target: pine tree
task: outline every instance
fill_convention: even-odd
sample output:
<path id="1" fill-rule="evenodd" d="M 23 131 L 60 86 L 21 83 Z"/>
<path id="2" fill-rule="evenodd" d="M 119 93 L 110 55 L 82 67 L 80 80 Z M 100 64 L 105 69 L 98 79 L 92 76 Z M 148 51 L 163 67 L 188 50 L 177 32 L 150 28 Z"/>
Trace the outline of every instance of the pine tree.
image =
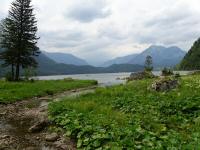
<path id="1" fill-rule="evenodd" d="M 153 69 L 153 62 L 152 57 L 148 55 L 146 58 L 145 63 L 145 70 L 148 71 L 152 71 Z"/>
<path id="2" fill-rule="evenodd" d="M 36 67 L 37 63 L 34 56 L 38 56 L 40 52 L 39 53 L 39 49 L 37 46 L 37 42 L 39 38 L 38 38 L 36 34 L 37 32 L 37 22 L 34 14 L 33 13 L 33 8 L 31 5 L 31 0 L 14 0 L 16 1 L 12 2 L 8 17 L 2 21 L 1 26 L 2 30 L 1 32 L 1 36 L 0 45 L 4 50 L 5 51 L 0 54 L 0 58 L 4 61 L 4 66 L 11 66 L 13 79 L 18 80 L 19 80 L 20 72 L 20 68 Z"/>
<path id="3" fill-rule="evenodd" d="M 185 56 L 180 64 L 179 69 L 182 70 L 199 70 L 200 68 L 200 37 L 198 40 L 194 42 L 193 46 L 191 48 Z"/>

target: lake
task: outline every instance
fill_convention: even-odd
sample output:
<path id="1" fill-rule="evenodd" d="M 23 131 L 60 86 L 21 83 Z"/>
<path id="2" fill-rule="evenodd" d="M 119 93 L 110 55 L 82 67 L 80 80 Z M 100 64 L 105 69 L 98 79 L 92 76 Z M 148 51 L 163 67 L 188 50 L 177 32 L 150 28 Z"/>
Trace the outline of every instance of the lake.
<path id="1" fill-rule="evenodd" d="M 131 73 L 104 73 L 102 74 L 85 74 L 69 75 L 64 75 L 48 76 L 42 76 L 36 77 L 40 80 L 57 80 L 67 78 L 79 79 L 84 80 L 97 80 L 100 86 L 107 86 L 119 84 L 122 84 L 126 82 L 126 81 L 121 79 L 129 77 Z"/>
<path id="2" fill-rule="evenodd" d="M 58 80 L 66 78 L 80 79 L 83 80 L 97 80 L 100 86 L 108 86 L 112 85 L 121 84 L 125 83 L 126 81 L 122 79 L 129 77 L 131 73 L 103 73 L 101 74 L 85 74 L 69 75 L 64 75 L 48 76 L 42 76 L 36 77 L 40 80 Z M 180 73 L 182 75 L 186 75 L 190 72 L 186 71 L 181 71 L 177 72 Z M 159 71 L 154 71 L 153 73 L 158 76 L 162 73 Z"/>

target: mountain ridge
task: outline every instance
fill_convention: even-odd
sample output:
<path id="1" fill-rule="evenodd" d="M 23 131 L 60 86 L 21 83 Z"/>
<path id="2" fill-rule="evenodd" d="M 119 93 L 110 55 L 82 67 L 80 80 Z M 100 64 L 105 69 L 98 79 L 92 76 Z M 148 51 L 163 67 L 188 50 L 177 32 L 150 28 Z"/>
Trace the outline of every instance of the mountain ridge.
<path id="1" fill-rule="evenodd" d="M 51 59 L 42 52 L 41 53 L 38 57 L 35 57 L 35 58 L 38 63 L 38 68 L 36 68 L 36 71 L 37 75 L 41 76 L 54 75 L 63 75 L 82 74 L 86 74 L 105 73 L 109 73 L 128 72 L 132 72 L 141 71 L 145 68 L 143 66 L 139 65 L 124 64 L 114 65 L 107 67 L 96 67 L 88 65 L 80 66 L 73 65 L 61 63 L 58 63 Z M 10 69 L 8 68 L 4 68 L 0 67 L 0 77 L 5 76 L 6 73 L 10 71 Z M 21 75 L 23 75 L 23 69 L 21 72 Z M 0 51 L 2 51 L 1 48 Z M 1 62 L 2 64 L 2 61 Z"/>
<path id="2" fill-rule="evenodd" d="M 153 66 L 156 68 L 173 67 L 181 62 L 186 53 L 185 51 L 176 46 L 165 47 L 160 45 L 151 45 L 151 46 L 140 53 L 138 54 L 133 54 L 122 57 L 118 57 L 108 61 L 103 64 L 102 66 L 106 66 L 114 64 L 121 64 L 121 62 L 125 63 L 126 64 L 135 64 L 144 65 L 144 64 L 146 57 L 146 56 L 150 55 L 153 59 Z"/>
<path id="3" fill-rule="evenodd" d="M 186 52 L 180 49 L 179 47 L 175 46 L 168 47 L 160 46 L 152 45 L 154 46 L 151 46 L 138 55 L 128 63 L 133 64 L 137 64 L 141 65 L 144 64 L 146 57 L 146 56 L 150 55 L 152 57 L 153 61 L 153 65 L 155 68 L 172 67 L 173 67 L 180 63 L 184 56 L 185 56 Z"/>
<path id="4" fill-rule="evenodd" d="M 105 67 L 110 66 L 114 64 L 127 64 L 127 62 L 138 55 L 139 54 L 132 54 L 130 55 L 124 56 L 115 58 L 111 60 L 104 62 L 101 66 Z"/>
<path id="5" fill-rule="evenodd" d="M 89 65 L 85 60 L 73 55 L 68 53 L 54 52 L 50 52 L 42 51 L 45 55 L 53 60 L 58 63 L 68 64 L 80 66 Z"/>

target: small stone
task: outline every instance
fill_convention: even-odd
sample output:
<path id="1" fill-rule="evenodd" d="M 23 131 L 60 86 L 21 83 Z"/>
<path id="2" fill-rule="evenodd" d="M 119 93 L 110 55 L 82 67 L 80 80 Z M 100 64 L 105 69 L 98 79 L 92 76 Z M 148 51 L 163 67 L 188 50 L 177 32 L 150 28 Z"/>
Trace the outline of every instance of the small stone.
<path id="1" fill-rule="evenodd" d="M 38 99 L 42 101 L 48 101 L 52 99 L 48 97 L 42 97 Z"/>
<path id="2" fill-rule="evenodd" d="M 69 148 L 69 146 L 65 144 L 59 144 L 55 147 L 62 150 L 68 150 Z"/>
<path id="3" fill-rule="evenodd" d="M 7 112 L 6 111 L 1 113 L 0 112 L 0 116 L 2 116 L 6 115 Z"/>
<path id="4" fill-rule="evenodd" d="M 11 137 L 8 135 L 4 135 L 0 138 L 2 139 L 6 139 Z"/>
<path id="5" fill-rule="evenodd" d="M 28 147 L 23 150 L 37 150 L 33 147 Z"/>
<path id="6" fill-rule="evenodd" d="M 45 141 L 52 142 L 56 141 L 59 137 L 57 133 L 51 133 L 53 134 L 46 135 L 45 139 L 47 140 Z"/>
<path id="7" fill-rule="evenodd" d="M 60 149 L 64 150 L 68 150 L 70 148 L 66 145 L 64 144 L 60 146 Z"/>

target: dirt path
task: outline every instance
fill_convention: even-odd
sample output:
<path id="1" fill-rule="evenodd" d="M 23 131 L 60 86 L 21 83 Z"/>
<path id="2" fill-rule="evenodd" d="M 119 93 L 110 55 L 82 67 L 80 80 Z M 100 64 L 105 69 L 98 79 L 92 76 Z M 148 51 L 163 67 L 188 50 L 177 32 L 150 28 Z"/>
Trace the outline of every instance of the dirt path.
<path id="1" fill-rule="evenodd" d="M 74 90 L 68 91 L 52 96 L 48 96 L 39 98 L 35 98 L 28 100 L 17 102 L 13 104 L 4 105 L 0 105 L 0 150 L 74 150 L 75 148 L 74 142 L 69 139 L 64 138 L 62 135 L 58 135 L 54 133 L 50 133 L 47 127 L 49 124 L 47 111 L 48 103 L 54 101 L 58 101 L 65 97 L 69 97 L 76 96 L 87 93 L 93 92 L 96 87 L 88 87 L 90 88 L 85 88 Z"/>

